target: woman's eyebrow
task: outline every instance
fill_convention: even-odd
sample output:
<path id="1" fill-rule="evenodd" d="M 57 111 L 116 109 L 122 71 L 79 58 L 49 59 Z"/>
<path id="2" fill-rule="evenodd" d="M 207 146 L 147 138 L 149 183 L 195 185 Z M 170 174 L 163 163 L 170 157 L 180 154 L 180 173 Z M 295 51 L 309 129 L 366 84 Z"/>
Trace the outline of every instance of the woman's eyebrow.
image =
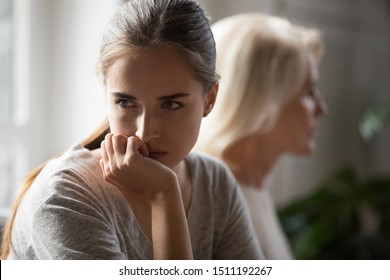
<path id="1" fill-rule="evenodd" d="M 161 101 L 176 99 L 177 98 L 187 97 L 191 94 L 187 93 L 176 93 L 178 94 L 174 94 L 166 96 L 162 96 L 157 99 Z"/>
<path id="2" fill-rule="evenodd" d="M 127 99 L 136 100 L 137 98 L 131 95 L 125 93 L 117 92 L 112 92 L 111 95 L 117 98 Z"/>
<path id="3" fill-rule="evenodd" d="M 191 95 L 188 93 L 178 93 L 174 94 L 165 96 L 158 97 L 158 100 L 161 101 L 171 100 L 173 99 L 187 97 Z M 111 95 L 117 98 L 128 99 L 133 100 L 137 100 L 137 98 L 129 94 L 120 92 L 112 92 Z"/>

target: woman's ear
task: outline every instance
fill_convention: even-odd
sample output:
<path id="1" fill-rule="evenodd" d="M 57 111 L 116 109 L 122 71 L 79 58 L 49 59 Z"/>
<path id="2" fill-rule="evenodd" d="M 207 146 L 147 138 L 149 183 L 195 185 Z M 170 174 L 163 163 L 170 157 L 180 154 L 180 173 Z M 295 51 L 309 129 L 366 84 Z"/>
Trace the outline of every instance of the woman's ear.
<path id="1" fill-rule="evenodd" d="M 204 117 L 208 115 L 212 110 L 216 101 L 219 85 L 219 84 L 217 81 L 215 84 L 211 86 L 207 94 L 206 94 L 204 110 L 204 114 L 203 115 Z"/>

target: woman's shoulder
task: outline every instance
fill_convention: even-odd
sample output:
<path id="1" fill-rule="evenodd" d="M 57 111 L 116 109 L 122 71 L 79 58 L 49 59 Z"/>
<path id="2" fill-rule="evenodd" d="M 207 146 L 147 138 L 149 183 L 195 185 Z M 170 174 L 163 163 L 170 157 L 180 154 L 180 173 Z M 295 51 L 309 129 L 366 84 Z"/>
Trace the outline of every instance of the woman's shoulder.
<path id="1" fill-rule="evenodd" d="M 58 196 L 67 197 L 73 199 L 91 199 L 91 197 L 97 197 L 102 188 L 101 186 L 104 180 L 101 175 L 100 167 L 98 162 L 89 151 L 80 145 L 73 146 L 60 156 L 49 161 L 34 180 L 29 190 L 26 194 L 26 199 L 31 199 L 35 201 L 35 203 L 43 203 L 49 199 Z"/>
<path id="2" fill-rule="evenodd" d="M 79 144 L 70 147 L 70 148 L 61 155 L 47 162 L 47 163 L 38 176 L 37 179 L 41 176 L 44 177 L 49 177 L 66 176 L 72 174 L 74 175 L 77 174 L 80 176 L 88 176 L 92 174 L 96 174 L 100 169 L 99 163 L 98 161 L 89 150 L 86 149 Z"/>
<path id="3" fill-rule="evenodd" d="M 42 171 L 56 172 L 63 170 L 70 169 L 75 169 L 80 171 L 84 171 L 90 169 L 95 169 L 99 164 L 97 160 L 90 151 L 85 148 L 80 144 L 77 144 L 72 146 L 62 154 L 59 156 L 50 160 L 46 165 Z"/>

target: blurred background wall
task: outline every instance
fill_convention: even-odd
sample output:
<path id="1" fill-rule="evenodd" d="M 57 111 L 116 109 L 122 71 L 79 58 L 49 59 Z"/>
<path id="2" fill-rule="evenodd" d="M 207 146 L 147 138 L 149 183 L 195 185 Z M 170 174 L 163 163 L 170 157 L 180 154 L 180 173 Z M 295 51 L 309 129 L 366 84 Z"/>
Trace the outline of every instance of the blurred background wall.
<path id="1" fill-rule="evenodd" d="M 101 122 L 105 115 L 104 94 L 101 86 L 95 75 L 95 64 L 102 32 L 109 19 L 115 11 L 120 1 L 96 0 L 2 0 L 0 4 L 0 34 L 1 38 L 0 53 L 0 96 L 1 100 L 0 129 L 0 207 L 8 207 L 20 182 L 15 181 L 25 173 L 51 157 L 65 150 L 85 137 Z"/>
<path id="2" fill-rule="evenodd" d="M 104 95 L 101 87 L 94 74 L 94 68 L 102 31 L 121 0 L 2 0 L 0 4 L 0 74 L 1 121 L 0 129 L 0 207 L 8 207 L 15 193 L 16 179 L 40 163 L 81 140 L 97 126 L 105 115 Z M 285 157 L 269 179 L 277 204 L 282 205 L 313 190 L 334 169 L 347 162 L 353 163 L 361 176 L 378 172 L 390 173 L 390 128 L 388 127 L 369 144 L 363 142 L 358 132 L 358 125 L 364 111 L 371 106 L 390 101 L 390 3 L 384 0 L 207 0 L 201 0 L 214 22 L 223 17 L 242 12 L 262 12 L 286 17 L 295 23 L 320 29 L 324 36 L 326 53 L 320 67 L 321 74 L 320 88 L 329 106 L 329 113 L 321 122 L 317 140 L 317 150 L 312 156 L 305 158 Z"/>

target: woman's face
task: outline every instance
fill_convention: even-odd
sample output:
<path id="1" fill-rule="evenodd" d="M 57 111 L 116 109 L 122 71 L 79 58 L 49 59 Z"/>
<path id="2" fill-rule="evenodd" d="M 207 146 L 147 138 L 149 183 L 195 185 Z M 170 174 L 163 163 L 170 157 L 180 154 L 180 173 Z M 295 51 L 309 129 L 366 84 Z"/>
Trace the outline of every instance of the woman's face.
<path id="1" fill-rule="evenodd" d="M 308 72 L 304 81 L 298 92 L 294 96 L 282 109 L 274 127 L 272 130 L 272 138 L 282 151 L 295 154 L 310 154 L 315 148 L 315 133 L 318 123 L 319 118 L 326 114 L 327 110 L 327 106 L 318 89 L 317 85 L 319 76 L 317 63 L 311 54 L 309 57 L 309 67 Z"/>
<path id="2" fill-rule="evenodd" d="M 202 117 L 209 112 L 214 104 L 217 86 L 212 87 L 208 95 L 204 95 L 204 85 L 196 78 L 183 57 L 176 52 L 165 48 L 158 48 L 151 51 L 138 53 L 137 56 L 118 58 L 109 69 L 106 78 L 106 85 L 108 108 L 108 115 L 111 132 L 131 136 L 137 136 L 147 145 L 150 157 L 172 168 L 181 162 L 193 147 L 197 139 Z"/>

